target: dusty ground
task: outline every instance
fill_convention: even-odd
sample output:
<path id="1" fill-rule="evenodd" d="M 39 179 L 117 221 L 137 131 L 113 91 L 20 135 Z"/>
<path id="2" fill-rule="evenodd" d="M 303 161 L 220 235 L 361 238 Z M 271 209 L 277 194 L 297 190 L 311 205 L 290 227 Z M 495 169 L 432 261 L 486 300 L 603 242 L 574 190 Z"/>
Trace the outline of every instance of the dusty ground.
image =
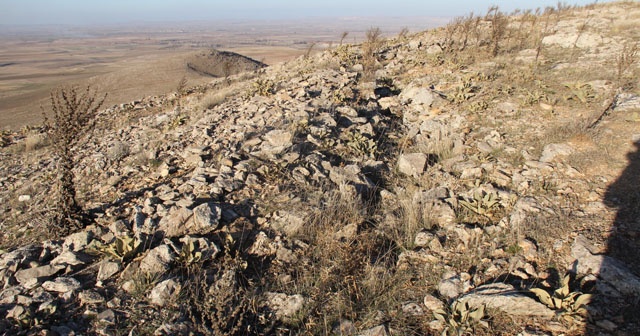
<path id="1" fill-rule="evenodd" d="M 343 31 L 350 32 L 348 39 L 350 43 L 362 39 L 363 32 L 374 24 L 369 20 L 358 20 L 352 19 L 335 21 L 330 27 L 326 27 L 325 22 L 309 22 L 191 23 L 164 25 L 146 25 L 127 27 L 103 27 L 85 28 L 63 27 L 42 27 L 29 31 L 4 27 L 0 32 L 0 129 L 9 128 L 13 129 L 40 122 L 40 106 L 46 104 L 50 90 L 63 83 L 91 84 L 100 87 L 101 91 L 108 92 L 107 106 L 174 91 L 183 75 L 187 77 L 191 86 L 212 80 L 190 71 L 185 66 L 185 58 L 195 52 L 211 48 L 233 51 L 269 64 L 273 64 L 290 60 L 305 53 L 311 43 L 317 43 L 312 50 L 319 51 L 338 41 Z M 442 24 L 444 20 L 418 18 L 406 20 L 386 19 L 374 22 L 389 34 L 396 34 L 402 27 L 421 28 Z"/>
<path id="2" fill-rule="evenodd" d="M 162 94 L 175 90 L 180 78 L 187 76 L 190 85 L 201 84 L 212 79 L 188 70 L 185 64 L 185 58 L 201 48 L 185 46 L 166 48 L 160 40 L 137 44 L 137 36 L 131 36 L 126 39 L 115 37 L 81 40 L 64 39 L 55 41 L 35 41 L 31 42 L 3 41 L 0 53 L 0 101 L 0 126 L 13 128 L 39 121 L 40 105 L 46 104 L 49 92 L 53 88 L 64 83 L 92 84 L 109 93 L 108 105 L 131 101 L 142 97 Z M 229 49 L 269 63 L 281 62 L 301 55 L 305 50 L 288 47 L 257 46 L 248 48 L 242 47 Z"/>

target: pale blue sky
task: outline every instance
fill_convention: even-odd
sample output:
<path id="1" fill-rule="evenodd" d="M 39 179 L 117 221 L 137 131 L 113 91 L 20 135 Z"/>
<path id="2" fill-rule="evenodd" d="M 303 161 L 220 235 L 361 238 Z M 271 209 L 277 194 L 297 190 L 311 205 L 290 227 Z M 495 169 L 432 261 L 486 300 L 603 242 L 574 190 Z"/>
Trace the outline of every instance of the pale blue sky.
<path id="1" fill-rule="evenodd" d="M 329 0 L 315 1 L 293 0 L 116 0 L 0 0 L 0 24 L 93 24 L 165 21 L 180 21 L 222 19 L 294 19 L 309 17 L 382 16 L 428 16 L 451 17 L 467 14 L 471 12 L 484 13 L 491 4 L 499 5 L 502 10 L 508 12 L 520 7 L 520 9 L 553 6 L 557 4 L 558 0 L 541 0 L 537 1 L 505 0 Z M 570 0 L 565 3 L 582 5 L 595 2 L 594 0 Z"/>

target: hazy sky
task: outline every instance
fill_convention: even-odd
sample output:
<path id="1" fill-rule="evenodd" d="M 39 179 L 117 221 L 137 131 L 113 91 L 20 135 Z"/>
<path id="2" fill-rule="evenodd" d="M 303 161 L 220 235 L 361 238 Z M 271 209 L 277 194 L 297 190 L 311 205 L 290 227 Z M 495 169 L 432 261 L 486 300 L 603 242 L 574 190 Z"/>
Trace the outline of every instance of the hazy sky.
<path id="1" fill-rule="evenodd" d="M 505 0 L 329 0 L 315 1 L 293 0 L 0 0 L 0 24 L 97 24 L 160 21 L 179 21 L 221 19 L 292 19 L 323 16 L 343 17 L 348 16 L 437 16 L 451 17 L 467 14 L 471 12 L 484 13 L 491 4 L 499 5 L 502 10 L 507 12 L 516 9 L 556 6 L 558 0 L 541 0 L 537 1 Z M 578 4 L 582 5 L 595 2 L 592 0 L 568 0 L 566 4 Z"/>

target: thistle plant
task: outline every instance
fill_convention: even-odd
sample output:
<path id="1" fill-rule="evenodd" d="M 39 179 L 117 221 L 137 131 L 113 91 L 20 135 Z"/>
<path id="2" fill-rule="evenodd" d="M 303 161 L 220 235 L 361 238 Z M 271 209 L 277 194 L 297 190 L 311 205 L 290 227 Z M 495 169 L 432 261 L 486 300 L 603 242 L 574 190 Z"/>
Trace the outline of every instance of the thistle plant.
<path id="1" fill-rule="evenodd" d="M 90 135 L 95 127 L 97 112 L 104 102 L 106 95 L 100 97 L 89 87 L 83 90 L 76 86 L 68 88 L 59 88 L 52 91 L 50 98 L 52 109 L 51 118 L 43 110 L 44 124 L 52 144 L 52 148 L 57 162 L 57 199 L 57 208 L 54 214 L 54 222 L 57 227 L 59 234 L 67 234 L 86 225 L 86 216 L 77 202 L 73 168 L 77 165 L 75 150 L 82 140 L 86 139 L 85 135 Z"/>

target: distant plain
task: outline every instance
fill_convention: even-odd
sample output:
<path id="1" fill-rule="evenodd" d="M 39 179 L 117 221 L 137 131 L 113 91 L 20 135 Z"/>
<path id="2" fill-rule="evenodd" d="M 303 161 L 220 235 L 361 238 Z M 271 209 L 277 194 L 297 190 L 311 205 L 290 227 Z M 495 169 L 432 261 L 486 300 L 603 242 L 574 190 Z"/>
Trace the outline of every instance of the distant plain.
<path id="1" fill-rule="evenodd" d="M 350 43 L 362 41 L 366 30 L 372 27 L 380 27 L 385 35 L 392 36 L 406 28 L 413 32 L 445 24 L 448 18 L 358 18 L 314 19 L 295 21 L 213 22 L 165 23 L 143 23 L 118 26 L 86 27 L 62 26 L 0 26 L 0 129 L 13 129 L 41 122 L 41 106 L 47 108 L 49 92 L 58 85 L 91 85 L 108 95 L 106 106 L 128 102 L 147 96 L 159 95 L 174 91 L 182 78 L 186 76 L 189 85 L 201 84 L 213 80 L 186 68 L 186 58 L 196 52 L 213 48 L 236 52 L 271 65 L 301 56 L 312 46 L 315 52 L 337 45 L 343 32 L 348 32 L 345 42 Z"/>

